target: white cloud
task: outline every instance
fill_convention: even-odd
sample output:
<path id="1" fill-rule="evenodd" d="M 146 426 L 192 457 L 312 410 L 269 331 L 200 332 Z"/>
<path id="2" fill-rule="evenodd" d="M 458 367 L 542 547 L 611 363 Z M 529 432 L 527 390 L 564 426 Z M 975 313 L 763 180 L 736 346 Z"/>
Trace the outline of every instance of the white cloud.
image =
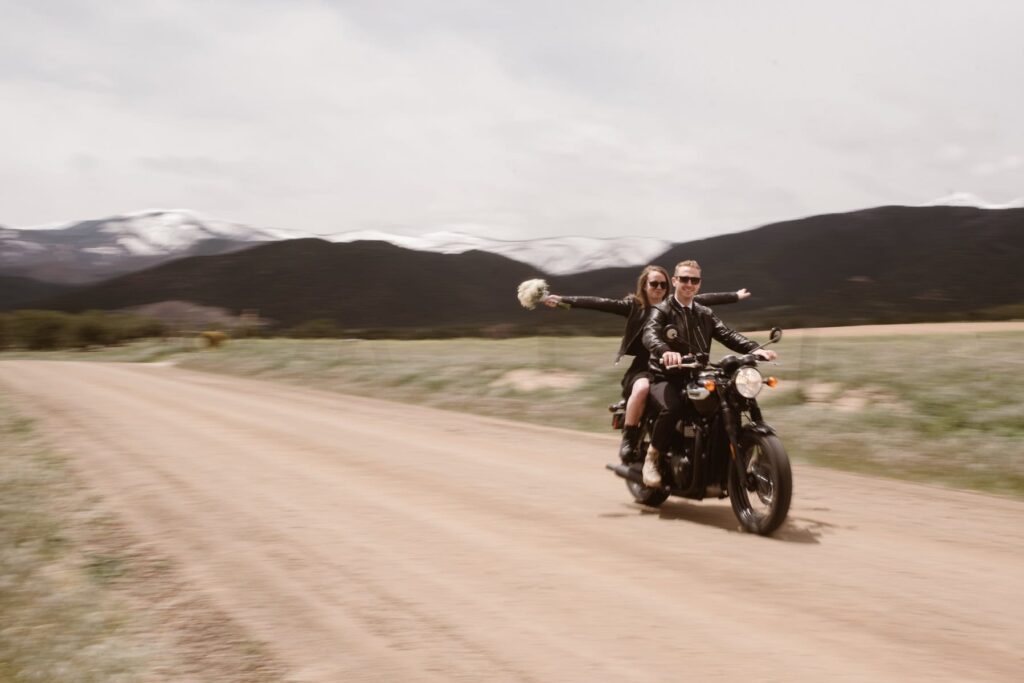
<path id="1" fill-rule="evenodd" d="M 28 225 L 91 217 L 157 206 L 181 206 L 236 221 L 325 232 L 365 228 L 415 233 L 472 223 L 493 237 L 646 234 L 685 239 L 811 213 L 895 202 L 916 203 L 962 187 L 990 197 L 1017 196 L 1024 183 L 1021 92 L 1011 86 L 1024 66 L 1016 31 L 1024 12 L 1016 3 L 866 3 L 844 7 L 799 3 L 521 2 L 386 3 L 261 0 L 242 2 L 77 3 L 0 3 L 5 21 L 0 30 L 0 223 Z"/>

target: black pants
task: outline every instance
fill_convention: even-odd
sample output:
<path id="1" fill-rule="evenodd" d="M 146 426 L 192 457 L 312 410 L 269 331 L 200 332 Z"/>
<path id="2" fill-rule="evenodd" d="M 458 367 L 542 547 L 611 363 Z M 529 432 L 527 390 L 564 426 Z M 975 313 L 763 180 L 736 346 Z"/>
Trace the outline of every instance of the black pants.
<path id="1" fill-rule="evenodd" d="M 686 405 L 689 400 L 685 395 L 686 380 L 678 382 L 660 381 L 652 383 L 649 396 L 654 399 L 660 410 L 653 427 L 651 442 L 655 449 L 662 453 L 667 451 L 676 424 L 682 416 Z"/>

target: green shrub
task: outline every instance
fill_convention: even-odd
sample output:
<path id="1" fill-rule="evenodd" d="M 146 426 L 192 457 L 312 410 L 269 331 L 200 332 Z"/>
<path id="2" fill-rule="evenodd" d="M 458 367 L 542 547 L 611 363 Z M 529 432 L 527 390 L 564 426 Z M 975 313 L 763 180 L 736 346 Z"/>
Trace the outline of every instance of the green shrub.
<path id="1" fill-rule="evenodd" d="M 104 312 L 97 311 L 91 311 L 77 316 L 74 327 L 74 346 L 81 348 L 87 348 L 91 346 L 100 346 L 114 344 L 117 340 Z"/>
<path id="2" fill-rule="evenodd" d="M 11 313 L 14 341 L 16 345 L 32 350 L 51 350 L 65 347 L 72 336 L 73 317 L 67 314 L 53 311 L 31 310 L 24 310 Z"/>
<path id="3" fill-rule="evenodd" d="M 155 320 L 129 315 L 92 311 L 76 315 L 52 311 L 34 310 L 23 310 L 0 316 L 0 349 L 7 347 L 17 347 L 32 350 L 53 350 L 67 348 L 84 348 L 115 345 L 130 340 L 152 337 L 162 337 L 165 331 L 163 325 Z"/>

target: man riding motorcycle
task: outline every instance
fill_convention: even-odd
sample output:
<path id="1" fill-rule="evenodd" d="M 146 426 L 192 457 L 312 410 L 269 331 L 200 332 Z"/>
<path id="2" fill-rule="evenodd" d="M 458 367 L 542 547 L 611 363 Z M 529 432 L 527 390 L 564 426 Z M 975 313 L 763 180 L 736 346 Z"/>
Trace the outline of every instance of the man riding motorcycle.
<path id="1" fill-rule="evenodd" d="M 694 260 L 685 260 L 676 265 L 672 279 L 674 293 L 659 304 L 652 307 L 644 328 L 643 343 L 650 353 L 650 369 L 652 376 L 650 395 L 656 402 L 660 410 L 654 426 L 642 473 L 644 486 L 656 488 L 662 484 L 658 466 L 659 455 L 665 451 L 686 404 L 685 387 L 691 376 L 686 372 L 667 372 L 667 368 L 683 363 L 683 355 L 709 354 L 712 338 L 737 353 L 752 353 L 766 360 L 774 360 L 778 355 L 772 350 L 758 348 L 758 344 L 729 328 L 708 308 L 693 301 L 701 285 L 701 266 Z"/>

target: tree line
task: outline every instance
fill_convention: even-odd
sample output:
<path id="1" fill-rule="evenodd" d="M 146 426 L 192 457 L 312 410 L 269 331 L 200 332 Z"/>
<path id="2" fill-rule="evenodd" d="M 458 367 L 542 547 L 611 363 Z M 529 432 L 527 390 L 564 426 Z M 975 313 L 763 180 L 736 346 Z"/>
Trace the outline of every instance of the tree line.
<path id="1" fill-rule="evenodd" d="M 114 345 L 137 339 L 164 336 L 166 332 L 165 326 L 157 320 L 126 314 L 92 311 L 74 314 L 42 310 L 21 310 L 0 315 L 0 349 L 52 350 Z"/>

